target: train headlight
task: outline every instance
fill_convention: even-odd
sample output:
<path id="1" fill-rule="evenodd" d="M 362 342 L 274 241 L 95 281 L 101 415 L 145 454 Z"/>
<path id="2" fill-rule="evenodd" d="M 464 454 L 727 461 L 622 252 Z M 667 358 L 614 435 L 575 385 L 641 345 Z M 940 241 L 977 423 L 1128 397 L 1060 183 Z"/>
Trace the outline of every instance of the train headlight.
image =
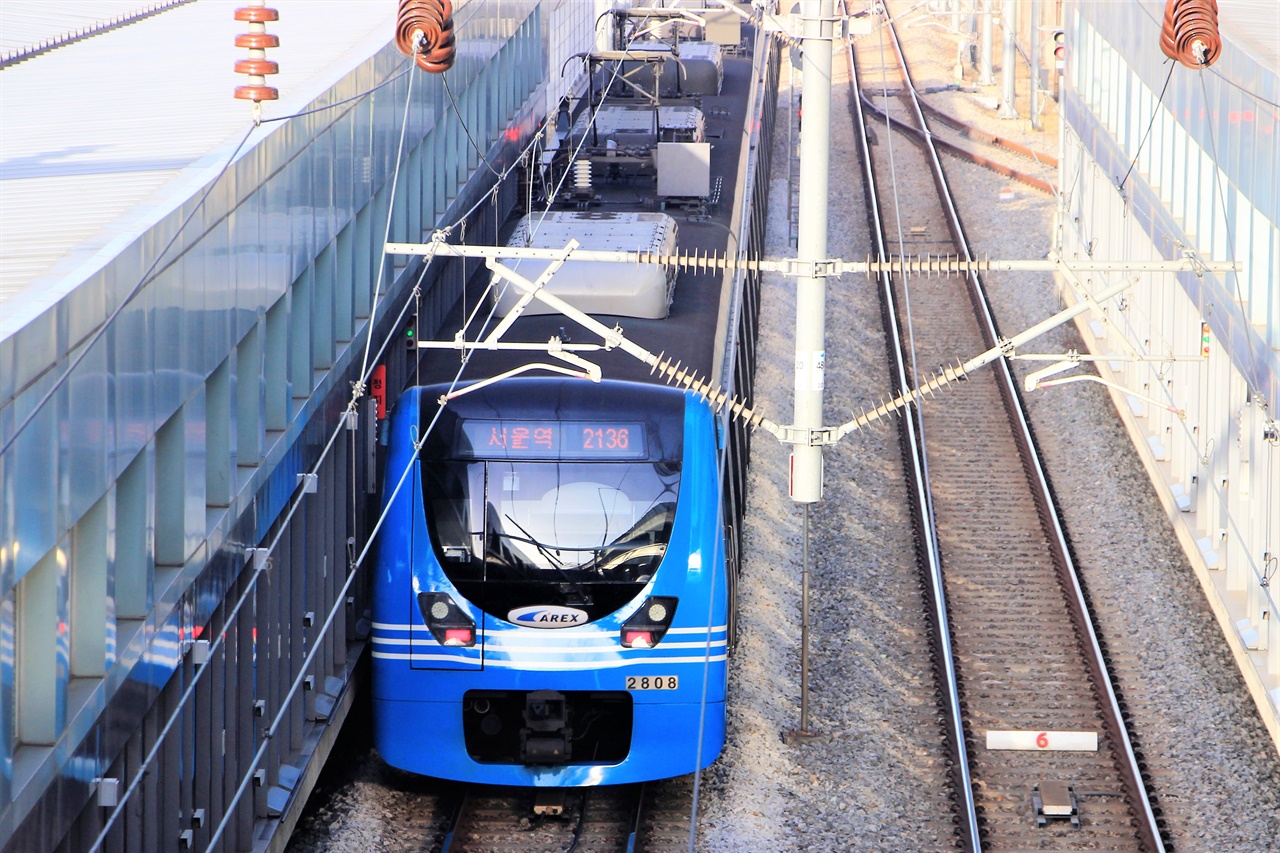
<path id="1" fill-rule="evenodd" d="M 669 628 L 679 599 L 672 597 L 649 597 L 633 616 L 624 623 L 621 630 L 621 646 L 628 648 L 651 648 L 659 643 Z"/>
<path id="2" fill-rule="evenodd" d="M 418 603 L 426 625 L 435 639 L 442 645 L 452 647 L 474 647 L 476 637 L 475 624 L 471 617 L 456 604 L 447 593 L 425 593 L 418 594 Z"/>

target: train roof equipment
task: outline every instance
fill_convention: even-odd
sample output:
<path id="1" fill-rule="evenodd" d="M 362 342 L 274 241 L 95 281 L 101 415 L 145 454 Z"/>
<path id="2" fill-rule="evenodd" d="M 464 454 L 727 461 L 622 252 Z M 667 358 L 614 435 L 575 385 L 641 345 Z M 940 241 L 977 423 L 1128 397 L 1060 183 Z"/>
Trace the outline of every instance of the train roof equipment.
<path id="1" fill-rule="evenodd" d="M 585 313 L 654 319 L 666 318 L 673 298 L 676 274 L 673 267 L 642 263 L 567 261 L 545 286 L 547 290 Z M 678 227 L 675 219 L 661 212 L 557 211 L 541 215 L 527 215 L 520 220 L 508 241 L 509 246 L 560 249 L 573 239 L 586 249 L 629 249 L 669 255 L 675 252 Z M 493 282 L 498 315 L 506 315 L 522 296 L 494 276 Z M 536 280 L 547 268 L 549 261 L 524 259 L 511 262 L 509 267 L 530 280 Z M 525 314 L 557 313 L 536 299 L 523 310 Z"/>
<path id="2" fill-rule="evenodd" d="M 706 41 L 683 41 L 676 45 L 656 41 L 634 44 L 629 49 L 630 54 L 645 53 L 670 56 L 670 60 L 662 63 L 659 81 L 659 93 L 664 96 L 719 95 L 723 84 L 724 73 L 721 45 Z M 643 76 L 642 62 L 633 59 L 622 61 L 622 72 L 643 86 L 651 85 Z"/>
<path id="3" fill-rule="evenodd" d="M 585 111 L 579 115 L 570 132 L 569 145 L 574 148 L 586 136 L 588 146 L 595 148 L 603 147 L 633 150 L 648 150 L 659 142 L 703 142 L 707 127 L 702 109 L 688 105 L 661 106 L 656 109 L 647 105 L 606 103 L 593 113 Z M 591 122 L 594 114 L 594 128 Z"/>

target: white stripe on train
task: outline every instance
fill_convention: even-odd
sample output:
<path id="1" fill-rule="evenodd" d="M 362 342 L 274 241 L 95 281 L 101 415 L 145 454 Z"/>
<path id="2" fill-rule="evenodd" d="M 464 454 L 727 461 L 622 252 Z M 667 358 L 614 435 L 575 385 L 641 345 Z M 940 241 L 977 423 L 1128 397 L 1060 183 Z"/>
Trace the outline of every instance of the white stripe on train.
<path id="1" fill-rule="evenodd" d="M 536 641 L 548 638 L 560 638 L 611 640 L 617 638 L 616 629 L 597 630 L 553 629 L 521 629 L 514 627 L 509 629 L 489 631 L 489 637 L 500 636 L 515 639 Z M 389 623 L 373 622 L 372 627 L 378 631 L 388 631 L 405 632 L 413 630 L 424 630 L 425 626 L 420 623 Z M 707 634 L 709 629 L 701 627 L 679 627 L 668 629 L 667 635 L 682 634 Z M 727 632 L 727 625 L 719 625 L 711 628 L 710 633 Z"/>
<path id="2" fill-rule="evenodd" d="M 615 668 L 642 665 L 694 665 L 708 662 L 721 662 L 727 660 L 727 655 L 719 654 L 708 657 L 661 657 L 584 661 L 540 662 L 516 661 L 486 657 L 483 661 L 484 668 L 518 669 L 546 671 L 576 671 Z M 375 658 L 391 660 L 411 660 L 415 662 L 437 661 L 453 663 L 481 663 L 480 658 L 465 658 L 440 655 L 415 655 L 374 651 L 371 655 Z"/>

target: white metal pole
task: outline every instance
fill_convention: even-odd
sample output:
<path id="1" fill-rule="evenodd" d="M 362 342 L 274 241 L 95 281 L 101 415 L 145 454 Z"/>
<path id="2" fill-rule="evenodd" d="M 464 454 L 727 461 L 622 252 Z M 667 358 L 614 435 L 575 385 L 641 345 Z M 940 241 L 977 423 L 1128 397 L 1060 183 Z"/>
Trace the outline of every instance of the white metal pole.
<path id="1" fill-rule="evenodd" d="M 800 180 L 797 253 L 801 263 L 827 261 L 829 145 L 834 0 L 804 0 L 802 83 L 806 116 L 801 129 L 800 158 Z M 825 279 L 817 275 L 800 277 L 797 282 L 794 423 L 797 428 L 817 430 L 822 427 L 825 356 Z M 822 448 L 805 444 L 796 444 L 791 453 L 790 498 L 799 503 L 814 503 L 822 498 Z"/>
<path id="2" fill-rule="evenodd" d="M 993 28 L 994 6 L 995 0 L 982 0 L 981 23 L 981 43 L 979 63 L 979 85 L 991 85 L 995 82 L 992 57 L 993 45 Z"/>
<path id="3" fill-rule="evenodd" d="M 1042 123 L 1040 117 L 1042 90 L 1040 83 L 1041 69 L 1041 41 L 1040 30 L 1041 8 L 1040 0 L 1031 0 L 1030 6 L 1029 47 L 1028 55 L 1030 68 L 1030 117 L 1032 128 L 1036 130 L 1042 130 Z"/>
<path id="4" fill-rule="evenodd" d="M 1015 105 L 1016 49 L 1016 23 L 1017 5 L 1016 0 L 1002 0 L 1001 18 L 1003 39 L 1003 59 L 1001 75 L 1002 83 L 1002 101 L 998 115 L 1003 118 L 1017 118 Z"/>

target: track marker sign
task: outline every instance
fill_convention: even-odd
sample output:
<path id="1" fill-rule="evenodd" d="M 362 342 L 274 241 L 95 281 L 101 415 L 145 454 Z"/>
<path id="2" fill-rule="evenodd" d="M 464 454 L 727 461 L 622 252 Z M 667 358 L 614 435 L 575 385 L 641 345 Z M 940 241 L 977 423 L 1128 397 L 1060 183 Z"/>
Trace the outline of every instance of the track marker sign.
<path id="1" fill-rule="evenodd" d="M 986 747 L 990 750 L 1067 751 L 1098 751 L 1098 736 L 1096 732 L 1064 731 L 988 731 Z"/>

